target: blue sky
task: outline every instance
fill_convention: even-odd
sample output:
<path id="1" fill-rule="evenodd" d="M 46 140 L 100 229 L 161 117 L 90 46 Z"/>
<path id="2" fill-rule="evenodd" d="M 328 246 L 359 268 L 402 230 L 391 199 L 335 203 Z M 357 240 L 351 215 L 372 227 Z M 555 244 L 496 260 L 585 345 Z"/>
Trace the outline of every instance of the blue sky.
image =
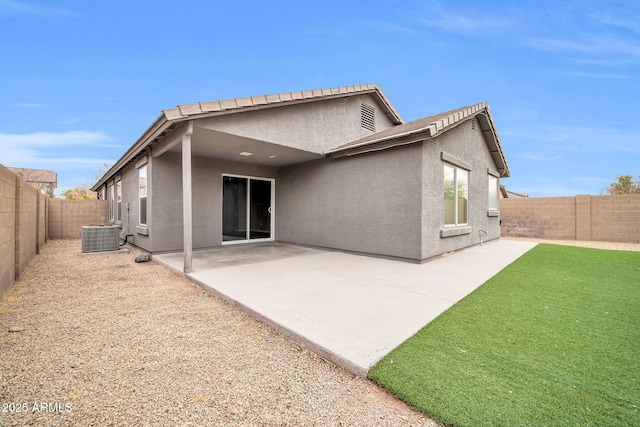
<path id="1" fill-rule="evenodd" d="M 0 163 L 9 166 L 49 169 L 58 173 L 60 189 L 91 183 L 104 162 L 112 165 L 163 110 L 184 103 L 365 83 L 378 83 L 406 121 L 486 100 L 490 105 L 511 169 L 511 177 L 502 181 L 509 189 L 537 196 L 596 194 L 623 173 L 640 176 L 640 2 L 634 1 L 390 1 L 188 1 L 177 2 L 125 1 L 42 1 L 0 0 Z"/>

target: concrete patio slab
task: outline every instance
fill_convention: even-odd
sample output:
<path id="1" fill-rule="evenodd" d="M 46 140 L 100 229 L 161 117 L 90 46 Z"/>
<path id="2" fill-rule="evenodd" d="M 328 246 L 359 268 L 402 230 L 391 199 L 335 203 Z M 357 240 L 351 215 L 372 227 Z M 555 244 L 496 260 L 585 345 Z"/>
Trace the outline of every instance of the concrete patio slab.
<path id="1" fill-rule="evenodd" d="M 499 240 L 470 248 L 420 264 L 385 259 L 278 243 L 256 246 L 231 246 L 194 252 L 193 271 L 188 277 L 210 290 L 232 301 L 262 320 L 270 324 L 320 355 L 355 374 L 364 376 L 375 363 L 408 338 L 516 259 L 535 246 L 535 242 Z M 181 272 L 184 259 L 181 252 L 155 255 L 155 259 Z"/>

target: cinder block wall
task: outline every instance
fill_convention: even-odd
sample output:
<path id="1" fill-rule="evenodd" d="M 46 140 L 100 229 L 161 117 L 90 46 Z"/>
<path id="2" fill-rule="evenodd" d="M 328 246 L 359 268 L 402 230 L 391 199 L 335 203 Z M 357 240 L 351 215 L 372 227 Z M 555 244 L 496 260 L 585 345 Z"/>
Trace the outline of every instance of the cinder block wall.
<path id="1" fill-rule="evenodd" d="M 576 236 L 576 222 L 575 197 L 554 197 L 550 198 L 528 198 L 500 199 L 501 236 L 569 240 L 574 240 Z"/>
<path id="2" fill-rule="evenodd" d="M 591 196 L 591 215 L 590 219 L 591 229 L 591 240 L 598 241 L 624 242 L 631 243 L 640 243 L 640 194 L 633 195 L 597 196 Z"/>
<path id="3" fill-rule="evenodd" d="M 62 199 L 50 199 L 49 202 L 48 216 L 47 220 L 48 228 L 48 237 L 52 239 L 59 239 L 62 233 Z"/>
<path id="4" fill-rule="evenodd" d="M 107 216 L 107 201 L 102 200 L 84 201 L 74 201 L 48 198 L 18 175 L 0 164 L 0 300 L 15 281 L 19 281 L 22 273 L 27 264 L 46 242 L 50 238 L 81 238 L 81 226 L 104 224 Z"/>
<path id="5" fill-rule="evenodd" d="M 27 263 L 37 251 L 37 227 L 38 221 L 37 214 L 38 190 L 34 187 L 27 183 L 22 179 L 18 179 L 16 183 L 16 210 L 17 214 L 16 221 L 16 280 L 18 280 Z"/>
<path id="6" fill-rule="evenodd" d="M 500 200 L 501 228 L 501 236 L 564 240 L 603 241 L 612 242 L 640 243 L 640 195 L 630 195 L 598 196 L 581 195 L 574 197 L 528 198 L 504 199 Z"/>
<path id="7" fill-rule="evenodd" d="M 15 249 L 16 197 L 16 185 L 17 175 L 0 164 L 0 299 L 15 281 Z"/>
<path id="8" fill-rule="evenodd" d="M 108 206 L 106 200 L 73 200 L 51 199 L 49 205 L 49 219 L 48 223 L 49 233 L 49 238 L 54 239 L 77 239 L 81 238 L 81 227 L 91 225 L 102 225 L 106 223 Z"/>
<path id="9" fill-rule="evenodd" d="M 37 253 L 46 240 L 46 222 L 45 218 L 48 198 L 40 193 L 36 188 L 30 185 L 19 175 L 0 165 L 0 298 L 11 287 L 14 282 L 19 280 L 24 269 L 31 258 Z"/>

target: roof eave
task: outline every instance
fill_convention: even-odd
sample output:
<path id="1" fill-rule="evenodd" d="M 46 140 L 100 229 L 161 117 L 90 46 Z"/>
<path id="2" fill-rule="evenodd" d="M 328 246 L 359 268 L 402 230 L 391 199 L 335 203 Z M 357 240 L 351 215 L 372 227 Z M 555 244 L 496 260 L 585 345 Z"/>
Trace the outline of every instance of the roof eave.
<path id="1" fill-rule="evenodd" d="M 146 129 L 146 130 L 115 164 L 91 187 L 91 191 L 96 191 L 110 179 L 114 175 L 125 166 L 140 157 L 146 150 L 149 146 L 151 142 L 164 132 L 166 132 L 176 121 L 168 119 L 164 112 Z"/>
<path id="2" fill-rule="evenodd" d="M 430 138 L 431 136 L 431 127 L 410 131 L 402 134 L 389 136 L 347 147 L 334 149 L 327 152 L 326 155 L 329 157 L 338 157 L 351 156 L 368 152 L 381 150 L 394 147 L 413 143 Z"/>
<path id="3" fill-rule="evenodd" d="M 189 120 L 263 109 L 337 98 L 369 93 L 375 95 L 379 103 L 384 109 L 386 114 L 394 124 L 402 124 L 403 120 L 381 89 L 376 83 L 359 85 L 285 93 L 227 100 L 180 105 L 174 108 L 165 110 L 125 153 L 97 182 L 91 189 L 96 191 L 116 174 L 117 172 L 143 154 L 148 147 L 157 143 L 170 131 L 180 123 Z"/>
<path id="4" fill-rule="evenodd" d="M 421 128 L 400 134 L 387 136 L 372 140 L 365 141 L 359 144 L 340 147 L 331 150 L 326 153 L 328 157 L 338 157 L 351 156 L 413 143 L 423 140 L 432 139 L 446 132 L 475 117 L 480 117 L 478 121 L 484 138 L 501 177 L 509 177 L 510 173 L 508 164 L 495 126 L 487 103 L 482 103 L 440 119 Z"/>
<path id="5" fill-rule="evenodd" d="M 501 143 L 500 138 L 492 118 L 488 104 L 486 108 L 477 115 L 479 124 L 484 137 L 487 142 L 491 154 L 497 167 L 501 177 L 510 177 L 510 169 Z"/>
<path id="6" fill-rule="evenodd" d="M 381 106 L 383 106 L 386 114 L 394 124 L 402 124 L 403 120 L 384 93 L 377 84 L 361 85 L 286 93 L 215 101 L 180 105 L 174 108 L 163 110 L 163 114 L 170 120 L 184 120 L 204 118 L 243 112 L 272 108 L 285 105 L 292 105 L 351 96 L 355 94 L 374 94 Z"/>

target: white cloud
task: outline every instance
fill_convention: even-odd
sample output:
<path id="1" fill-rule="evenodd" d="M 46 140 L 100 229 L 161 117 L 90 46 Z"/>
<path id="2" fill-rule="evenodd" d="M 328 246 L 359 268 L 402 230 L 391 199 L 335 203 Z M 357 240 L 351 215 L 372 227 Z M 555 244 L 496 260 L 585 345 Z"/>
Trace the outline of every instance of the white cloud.
<path id="1" fill-rule="evenodd" d="M 113 163 L 112 159 L 107 160 L 97 158 L 68 156 L 62 157 L 55 157 L 45 151 L 41 151 L 25 148 L 17 148 L 7 149 L 0 145 L 3 153 L 2 158 L 2 164 L 8 167 L 23 167 L 51 169 L 53 168 L 64 169 L 95 169 L 105 163 Z"/>
<path id="2" fill-rule="evenodd" d="M 17 103 L 12 105 L 15 107 L 22 108 L 44 108 L 49 107 L 49 105 L 40 103 Z"/>
<path id="3" fill-rule="evenodd" d="M 505 30 L 513 27 L 517 22 L 506 14 L 502 15 L 489 15 L 485 11 L 451 12 L 449 5 L 443 7 L 439 4 L 434 4 L 426 11 L 418 21 L 423 26 L 436 28 L 448 32 L 466 35 L 472 35 L 477 36 L 490 35 L 499 30 Z"/>
<path id="4" fill-rule="evenodd" d="M 6 166 L 31 168 L 52 170 L 59 173 L 59 177 L 82 175 L 82 170 L 86 176 L 78 183 L 87 181 L 104 163 L 113 164 L 114 159 L 104 159 L 104 152 L 113 150 L 104 150 L 105 147 L 115 147 L 122 150 L 122 147 L 114 144 L 110 144 L 111 138 L 102 132 L 76 131 L 58 133 L 48 132 L 40 132 L 25 134 L 14 134 L 0 133 L 0 144 L 1 162 Z"/>
<path id="5" fill-rule="evenodd" d="M 398 24 L 384 21 L 372 21 L 368 22 L 364 22 L 362 26 L 368 29 L 382 31 L 391 33 L 395 33 L 414 34 L 419 32 L 415 29 L 411 28 L 408 26 Z"/>
<path id="6" fill-rule="evenodd" d="M 51 18 L 72 17 L 76 17 L 80 15 L 73 11 L 66 9 L 55 7 L 39 5 L 29 3 L 10 0 L 0 0 L 0 16 L 4 15 L 7 16 L 27 16 Z"/>
<path id="7" fill-rule="evenodd" d="M 615 80 L 628 79 L 629 76 L 621 74 L 610 73 L 588 72 L 569 72 L 565 74 L 572 76 L 586 78 L 605 79 L 609 80 L 613 79 Z"/>
<path id="8" fill-rule="evenodd" d="M 540 161 L 557 161 L 563 158 L 558 154 L 550 154 L 546 155 L 538 153 L 523 152 L 521 153 L 516 153 L 509 156 L 511 157 L 525 160 Z"/>
<path id="9" fill-rule="evenodd" d="M 603 15 L 591 14 L 590 18 L 602 24 L 636 32 L 640 33 L 640 23 L 636 20 L 632 20 L 623 18 L 619 18 L 614 16 L 608 15 Z"/>
<path id="10" fill-rule="evenodd" d="M 640 139 L 640 132 L 625 132 L 615 128 L 549 125 L 532 128 L 508 128 L 501 132 L 503 139 L 507 138 L 511 144 L 535 142 L 537 147 L 553 150 L 553 152 L 582 152 L 609 153 L 613 152 L 640 155 L 637 144 Z M 523 152 L 522 157 L 527 155 Z"/>
<path id="11" fill-rule="evenodd" d="M 527 43 L 531 47 L 541 50 L 564 53 L 585 54 L 612 57 L 620 56 L 628 58 L 632 58 L 636 61 L 640 61 L 640 45 L 634 40 L 630 40 L 618 35 L 609 34 L 598 37 L 591 35 L 578 34 L 575 38 L 571 39 L 565 38 L 531 38 L 527 39 Z"/>
<path id="12" fill-rule="evenodd" d="M 0 133 L 0 148 L 10 150 L 16 147 L 52 147 L 81 145 L 87 145 L 110 146 L 106 144 L 110 139 L 107 135 L 101 132 L 77 131 L 68 131 L 63 133 L 40 132 L 25 134 L 16 134 Z"/>

